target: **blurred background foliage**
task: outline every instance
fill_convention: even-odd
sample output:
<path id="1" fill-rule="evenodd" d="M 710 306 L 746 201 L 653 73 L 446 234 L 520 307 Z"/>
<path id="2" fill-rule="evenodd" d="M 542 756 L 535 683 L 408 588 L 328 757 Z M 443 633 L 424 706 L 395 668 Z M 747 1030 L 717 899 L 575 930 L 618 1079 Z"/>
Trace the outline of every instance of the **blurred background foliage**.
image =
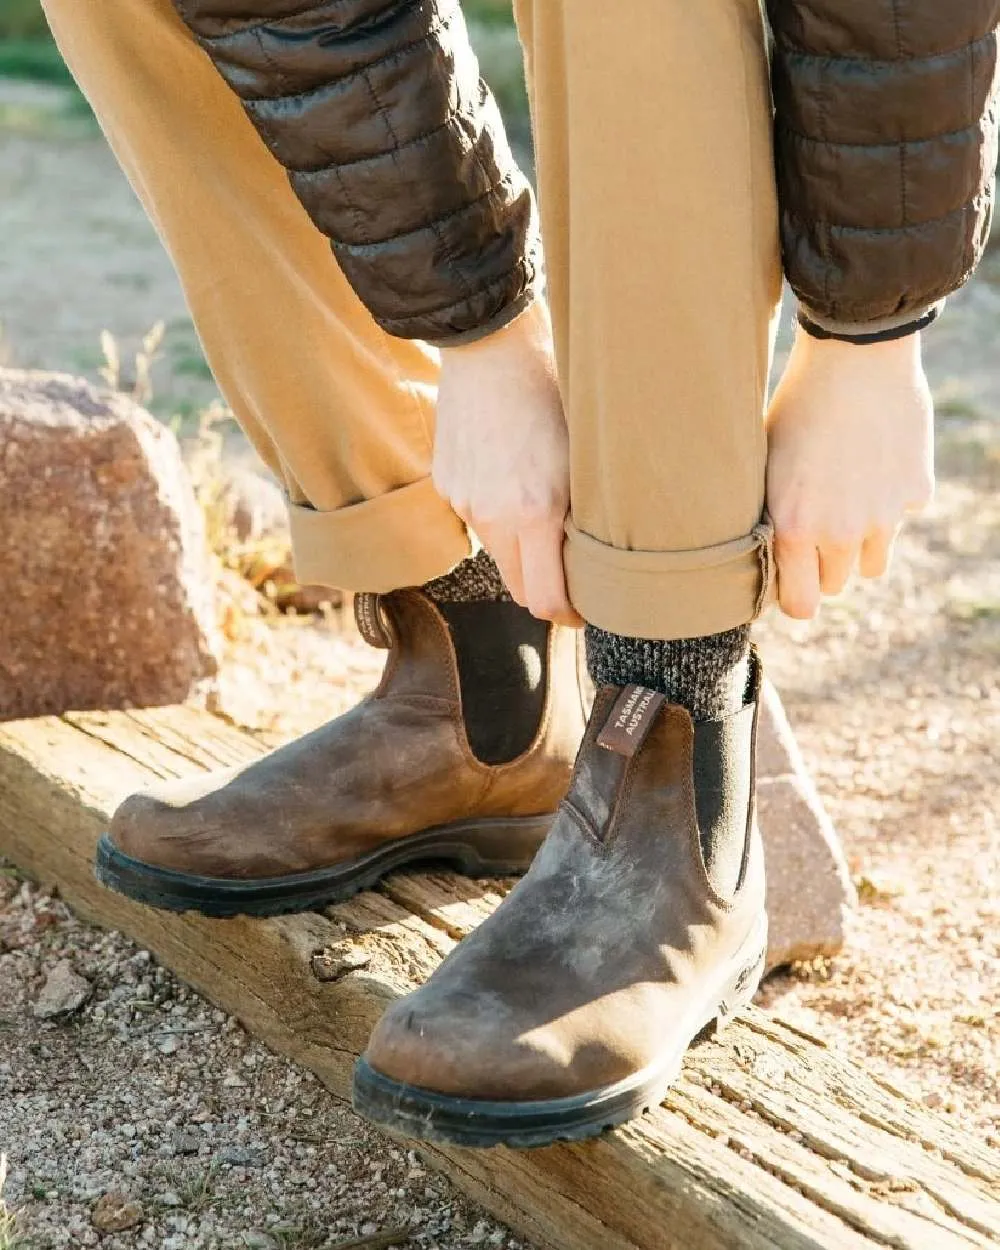
<path id="1" fill-rule="evenodd" d="M 513 26 L 510 0 L 463 0 L 472 39 L 479 54 L 484 75 L 492 88 L 504 113 L 512 140 L 524 148 L 529 143 L 529 122 L 519 46 Z M 0 0 L 0 76 L 71 85 L 71 78 L 48 32 L 39 0 Z"/>
<path id="2" fill-rule="evenodd" d="M 49 35 L 39 0 L 0 0 L 0 75 L 39 81 L 70 83 L 71 79 Z"/>

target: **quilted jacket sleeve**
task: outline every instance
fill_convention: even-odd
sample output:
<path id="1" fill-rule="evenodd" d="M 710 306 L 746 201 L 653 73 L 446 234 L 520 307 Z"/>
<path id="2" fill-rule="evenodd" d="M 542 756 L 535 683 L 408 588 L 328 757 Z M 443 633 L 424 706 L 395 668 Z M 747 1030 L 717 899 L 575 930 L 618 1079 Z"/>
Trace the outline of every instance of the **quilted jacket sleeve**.
<path id="1" fill-rule="evenodd" d="M 288 172 L 292 186 L 317 227 L 330 239 L 336 258 L 360 298 L 388 333 L 447 345 L 481 337 L 512 321 L 536 297 L 541 261 L 537 216 L 531 190 L 511 155 L 498 109 L 479 72 L 457 0 L 174 0 L 183 19 L 241 101 L 267 146 Z"/>
<path id="2" fill-rule="evenodd" d="M 776 116 L 776 157 L 784 264 L 807 328 L 855 338 L 915 328 L 933 318 L 935 305 L 969 278 L 981 257 L 989 230 L 997 152 L 997 29 L 1000 0 L 767 0 L 774 41 L 773 85 Z"/>

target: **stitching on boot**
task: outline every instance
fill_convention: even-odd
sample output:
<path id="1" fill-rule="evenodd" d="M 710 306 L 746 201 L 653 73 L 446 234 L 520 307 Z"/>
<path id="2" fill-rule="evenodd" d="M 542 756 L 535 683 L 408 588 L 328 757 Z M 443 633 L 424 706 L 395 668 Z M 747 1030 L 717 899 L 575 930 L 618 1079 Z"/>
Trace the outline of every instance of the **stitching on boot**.
<path id="1" fill-rule="evenodd" d="M 566 813 L 581 832 L 592 845 L 595 852 L 602 854 L 606 852 L 607 846 L 593 826 L 589 818 L 574 805 L 570 798 L 566 797 L 561 801 L 560 806 Z"/>

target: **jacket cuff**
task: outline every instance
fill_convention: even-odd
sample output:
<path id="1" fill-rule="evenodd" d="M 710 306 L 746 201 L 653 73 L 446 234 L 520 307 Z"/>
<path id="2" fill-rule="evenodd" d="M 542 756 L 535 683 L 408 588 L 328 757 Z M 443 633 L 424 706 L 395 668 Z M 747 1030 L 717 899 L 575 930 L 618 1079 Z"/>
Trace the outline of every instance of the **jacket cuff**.
<path id="1" fill-rule="evenodd" d="M 806 305 L 800 303 L 797 317 L 798 323 L 807 334 L 819 340 L 836 340 L 861 345 L 868 345 L 892 341 L 907 337 L 926 328 L 936 321 L 944 307 L 945 301 L 941 300 L 921 310 L 909 310 L 906 314 L 869 321 L 859 322 L 839 321 L 817 313 Z"/>
<path id="2" fill-rule="evenodd" d="M 531 308 L 543 293 L 544 282 L 536 281 L 486 322 L 472 329 L 456 334 L 425 340 L 435 347 L 442 349 L 462 346 L 478 342 L 504 329 L 518 319 Z"/>

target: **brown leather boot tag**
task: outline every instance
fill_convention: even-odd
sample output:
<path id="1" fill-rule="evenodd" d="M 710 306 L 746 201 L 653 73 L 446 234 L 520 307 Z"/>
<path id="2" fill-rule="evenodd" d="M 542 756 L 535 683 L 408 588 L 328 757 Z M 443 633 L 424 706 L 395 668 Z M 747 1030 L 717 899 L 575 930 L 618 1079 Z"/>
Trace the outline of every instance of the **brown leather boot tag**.
<path id="1" fill-rule="evenodd" d="M 364 641 L 373 647 L 381 649 L 391 649 L 392 639 L 385 621 L 378 594 L 370 593 L 356 593 L 354 599 L 355 620 L 360 634 Z"/>
<path id="2" fill-rule="evenodd" d="M 651 730 L 660 707 L 666 700 L 662 693 L 637 685 L 629 685 L 623 689 L 597 739 L 598 745 L 627 757 L 632 757 L 640 748 Z"/>

